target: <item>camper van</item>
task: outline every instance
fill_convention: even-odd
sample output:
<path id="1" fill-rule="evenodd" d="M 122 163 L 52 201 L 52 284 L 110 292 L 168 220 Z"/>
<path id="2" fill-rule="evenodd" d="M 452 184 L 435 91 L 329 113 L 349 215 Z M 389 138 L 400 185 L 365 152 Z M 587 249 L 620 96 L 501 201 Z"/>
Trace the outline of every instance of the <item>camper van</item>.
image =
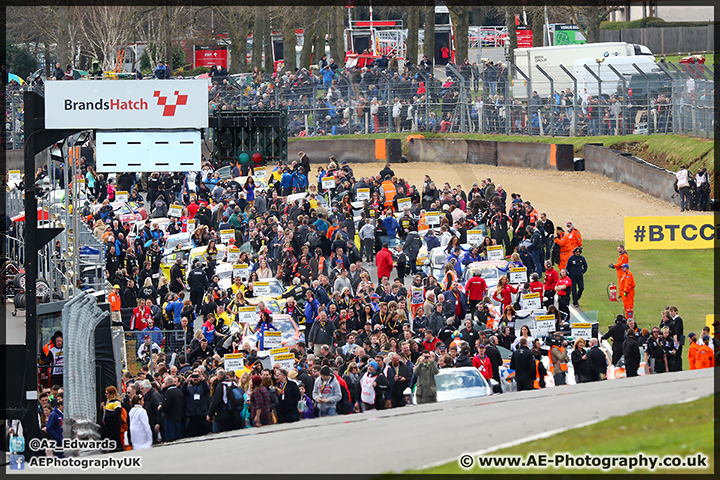
<path id="1" fill-rule="evenodd" d="M 519 68 L 531 81 L 533 91 L 537 91 L 542 98 L 551 95 L 550 83 L 537 67 L 541 67 L 553 80 L 553 88 L 557 91 L 573 88 L 573 81 L 559 66 L 563 65 L 569 72 L 575 72 L 576 64 L 585 71 L 581 78 L 576 77 L 579 91 L 581 92 L 580 83 L 585 81 L 587 74 L 595 83 L 595 91 L 597 91 L 597 82 L 582 66 L 591 60 L 593 70 L 597 73 L 599 64 L 601 73 L 605 70 L 619 81 L 609 68 L 603 66 L 608 64 L 628 66 L 637 72 L 631 65 L 617 60 L 621 58 L 633 57 L 645 67 L 649 67 L 648 59 L 654 62 L 654 58 L 651 51 L 646 46 L 621 42 L 599 43 L 526 48 L 519 48 L 514 51 L 515 66 Z M 515 98 L 526 99 L 528 94 L 526 79 L 517 71 L 515 74 L 513 92 Z M 615 92 L 616 87 L 607 90 Z M 603 86 L 603 93 L 607 89 Z"/>

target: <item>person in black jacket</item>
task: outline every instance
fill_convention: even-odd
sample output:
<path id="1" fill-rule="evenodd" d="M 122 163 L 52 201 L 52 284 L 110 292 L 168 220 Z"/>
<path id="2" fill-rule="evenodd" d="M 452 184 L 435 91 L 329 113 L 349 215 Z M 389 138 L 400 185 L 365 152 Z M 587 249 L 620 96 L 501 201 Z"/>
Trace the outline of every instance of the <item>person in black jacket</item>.
<path id="1" fill-rule="evenodd" d="M 217 425 L 217 431 L 222 432 L 231 430 L 235 428 L 240 420 L 238 415 L 232 411 L 231 401 L 229 395 L 231 395 L 230 389 L 234 388 L 238 388 L 226 375 L 225 370 L 219 369 L 217 373 L 218 382 L 215 388 L 208 413 L 207 420 L 210 422 L 214 421 Z"/>
<path id="2" fill-rule="evenodd" d="M 491 336 L 486 346 L 486 355 L 490 360 L 492 368 L 492 378 L 499 384 L 493 388 L 494 393 L 502 393 L 502 389 L 500 383 L 501 381 L 499 373 L 499 366 L 503 364 L 502 356 L 497 347 L 498 340 L 496 336 Z"/>
<path id="3" fill-rule="evenodd" d="M 206 380 L 202 378 L 200 373 L 197 372 L 190 375 L 188 382 L 183 385 L 182 392 L 185 397 L 187 426 L 186 432 L 188 437 L 193 437 L 205 435 L 209 430 L 206 418 L 208 412 L 210 388 Z"/>
<path id="4" fill-rule="evenodd" d="M 394 380 L 391 386 L 391 404 L 393 408 L 403 406 L 405 406 L 405 400 L 404 391 L 409 385 L 412 375 L 411 369 L 407 366 L 405 358 L 398 354 L 393 354 L 392 361 L 390 367 L 394 375 Z"/>
<path id="5" fill-rule="evenodd" d="M 590 381 L 589 368 L 588 364 L 589 364 L 587 352 L 585 348 L 585 341 L 582 337 L 576 340 L 571 357 L 572 362 L 577 383 L 584 383 Z"/>
<path id="6" fill-rule="evenodd" d="M 609 328 L 607 333 L 601 337 L 602 340 L 606 340 L 612 337 L 612 364 L 616 366 L 623 353 L 623 344 L 625 339 L 626 323 L 625 317 L 619 314 L 616 318 L 615 324 Z"/>
<path id="7" fill-rule="evenodd" d="M 163 400 L 163 396 L 156 390 L 152 386 L 150 380 L 144 380 L 141 384 L 141 391 L 144 398 L 143 406 L 147 412 L 150 427 L 151 427 L 153 439 L 153 444 L 158 443 L 158 433 L 160 430 L 160 422 L 161 416 L 158 410 L 158 406 L 162 404 Z"/>
<path id="8" fill-rule="evenodd" d="M 287 423 L 296 422 L 300 419 L 300 415 L 297 406 L 301 398 L 300 392 L 297 383 L 288 379 L 288 373 L 285 368 L 281 368 L 275 371 L 277 380 L 276 386 L 280 391 L 277 408 L 278 423 Z"/>
<path id="9" fill-rule="evenodd" d="M 515 377 L 518 391 L 529 390 L 533 390 L 533 384 L 536 374 L 535 362 L 533 354 L 528 347 L 526 338 L 521 338 L 518 347 L 513 353 L 511 357 L 510 368 L 515 371 Z"/>
<path id="10" fill-rule="evenodd" d="M 203 294 L 207 288 L 209 282 L 207 276 L 206 272 L 202 267 L 199 261 L 195 261 L 192 270 L 187 274 L 188 287 L 190 290 L 190 302 L 194 305 L 197 312 L 199 313 L 202 303 Z"/>
<path id="11" fill-rule="evenodd" d="M 589 341 L 590 348 L 587 353 L 589 380 L 594 381 L 605 380 L 606 378 L 608 364 L 606 356 L 599 347 L 598 339 L 594 338 Z"/>
<path id="12" fill-rule="evenodd" d="M 584 275 L 588 268 L 588 266 L 585 258 L 581 255 L 582 251 L 581 247 L 576 247 L 573 252 L 573 254 L 568 259 L 566 268 L 568 275 L 572 281 L 572 296 L 573 306 L 579 307 L 579 301 L 582 295 L 584 288 Z"/>
<path id="13" fill-rule="evenodd" d="M 185 398 L 182 392 L 176 383 L 177 381 L 175 376 L 169 375 L 164 379 L 163 396 L 164 398 L 159 410 L 164 414 L 164 439 L 169 442 L 179 439 L 183 437 L 183 430 L 182 426 L 185 413 Z"/>
<path id="14" fill-rule="evenodd" d="M 462 346 L 460 350 L 460 354 L 458 356 L 455 361 L 455 367 L 464 367 L 473 366 L 472 360 L 469 356 L 470 351 L 467 346 Z"/>
<path id="15" fill-rule="evenodd" d="M 623 353 L 625 361 L 626 375 L 628 377 L 633 377 L 638 376 L 638 368 L 639 370 L 641 356 L 639 346 L 635 337 L 635 333 L 631 330 L 627 330 L 627 336 L 623 344 Z"/>

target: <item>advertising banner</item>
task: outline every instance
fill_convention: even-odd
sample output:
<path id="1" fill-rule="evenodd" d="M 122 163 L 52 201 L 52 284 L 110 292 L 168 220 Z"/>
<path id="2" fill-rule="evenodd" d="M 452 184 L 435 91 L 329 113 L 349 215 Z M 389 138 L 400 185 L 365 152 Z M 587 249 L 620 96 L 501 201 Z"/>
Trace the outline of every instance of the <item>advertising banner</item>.
<path id="1" fill-rule="evenodd" d="M 160 81 L 102 81 L 98 80 L 76 81 L 57 81 L 45 83 L 45 129 L 153 129 L 176 128 L 208 128 L 208 85 L 205 79 L 168 79 Z"/>
<path id="2" fill-rule="evenodd" d="M 710 249 L 715 248 L 717 235 L 720 230 L 720 224 L 714 215 L 689 215 L 687 216 L 659 216 L 625 217 L 624 229 L 625 233 L 625 249 L 630 250 L 663 250 L 686 249 Z"/>

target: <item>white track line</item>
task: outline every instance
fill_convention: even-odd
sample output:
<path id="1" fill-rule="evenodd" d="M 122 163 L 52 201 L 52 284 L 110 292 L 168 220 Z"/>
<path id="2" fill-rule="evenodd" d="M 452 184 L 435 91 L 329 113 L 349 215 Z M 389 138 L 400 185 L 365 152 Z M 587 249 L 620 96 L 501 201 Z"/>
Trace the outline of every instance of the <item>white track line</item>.
<path id="1" fill-rule="evenodd" d="M 613 416 L 594 420 L 568 427 L 556 429 L 529 436 L 516 440 L 493 446 L 485 449 L 470 453 L 463 453 L 444 460 L 425 465 L 413 470 L 423 470 L 436 467 L 442 465 L 458 460 L 462 455 L 469 455 L 474 458 L 503 449 L 512 447 L 529 442 L 541 439 L 547 438 L 553 435 L 571 430 L 590 426 L 608 419 L 613 418 Z M 691 397 L 674 403 L 681 404 L 692 402 L 701 397 Z"/>

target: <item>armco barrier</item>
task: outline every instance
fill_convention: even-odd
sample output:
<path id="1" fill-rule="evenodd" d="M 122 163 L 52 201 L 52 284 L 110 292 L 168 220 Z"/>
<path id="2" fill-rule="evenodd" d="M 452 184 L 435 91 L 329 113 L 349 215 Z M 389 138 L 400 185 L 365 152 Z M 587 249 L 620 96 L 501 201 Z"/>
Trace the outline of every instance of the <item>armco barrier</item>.
<path id="1" fill-rule="evenodd" d="M 585 170 L 601 174 L 615 181 L 632 187 L 662 200 L 679 205 L 680 201 L 679 195 L 675 195 L 674 188 L 675 175 L 671 172 L 634 157 L 625 156 L 603 147 L 590 145 L 584 145 Z"/>
<path id="2" fill-rule="evenodd" d="M 311 163 L 327 164 L 331 155 L 335 156 L 338 162 L 347 161 L 351 163 L 392 162 L 401 162 L 401 139 L 351 140 L 333 140 L 329 139 L 309 140 L 300 139 L 288 143 L 288 161 L 296 160 L 300 151 L 308 155 Z"/>

